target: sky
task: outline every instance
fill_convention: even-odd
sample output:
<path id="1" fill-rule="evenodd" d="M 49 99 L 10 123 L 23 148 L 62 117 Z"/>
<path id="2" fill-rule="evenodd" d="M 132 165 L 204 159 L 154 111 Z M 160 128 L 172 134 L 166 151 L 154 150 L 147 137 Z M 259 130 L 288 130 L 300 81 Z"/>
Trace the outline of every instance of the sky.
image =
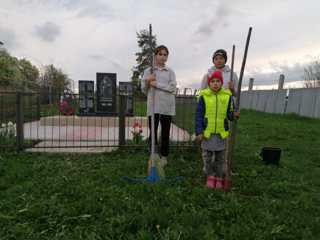
<path id="1" fill-rule="evenodd" d="M 170 52 L 167 64 L 175 71 L 179 87 L 199 88 L 203 76 L 212 64 L 211 58 L 214 51 L 221 48 L 226 49 L 229 54 L 228 64 L 230 64 L 232 45 L 236 45 L 235 58 L 235 71 L 239 76 L 248 30 L 252 26 L 252 32 L 243 81 L 244 86 L 248 84 L 250 76 L 255 78 L 255 85 L 268 85 L 277 83 L 280 74 L 284 74 L 286 82 L 302 80 L 304 67 L 320 57 L 320 23 L 319 18 L 320 0 L 307 0 L 303 2 L 296 0 L 271 0 L 267 1 L 247 0 L 139 0 L 37 0 L 0 0 L 0 40 L 12 55 L 29 60 L 41 69 L 44 65 L 52 64 L 61 69 L 73 80 L 95 80 L 97 72 L 116 72 L 118 81 L 130 81 L 132 69 L 136 64 L 135 53 L 139 51 L 136 33 L 152 24 L 153 32 L 157 37 L 157 43 L 166 45 Z"/>

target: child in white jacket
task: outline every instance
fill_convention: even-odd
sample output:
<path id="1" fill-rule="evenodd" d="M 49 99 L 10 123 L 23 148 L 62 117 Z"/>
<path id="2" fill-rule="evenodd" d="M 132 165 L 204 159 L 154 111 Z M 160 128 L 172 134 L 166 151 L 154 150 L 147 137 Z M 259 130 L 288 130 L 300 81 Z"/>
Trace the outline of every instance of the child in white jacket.
<path id="1" fill-rule="evenodd" d="M 154 72 L 152 75 L 148 67 L 144 72 L 141 83 L 141 87 L 143 92 L 147 94 L 147 113 L 149 121 L 149 128 L 151 133 L 151 119 L 152 95 L 150 89 L 154 87 L 155 93 L 154 115 L 155 119 L 155 143 L 157 146 L 157 130 L 160 121 L 161 127 L 161 163 L 164 167 L 167 163 L 167 157 L 169 153 L 169 143 L 170 129 L 172 118 L 175 114 L 175 106 L 176 78 L 175 74 L 173 70 L 166 66 L 166 62 L 168 58 L 169 52 L 167 47 L 163 45 L 159 45 L 155 50 L 155 59 Z M 149 138 L 151 143 L 151 134 Z"/>
<path id="2" fill-rule="evenodd" d="M 236 96 L 236 88 L 238 84 L 238 79 L 237 75 L 233 72 L 233 81 L 230 81 L 230 77 L 231 71 L 230 66 L 226 65 L 227 59 L 227 52 L 223 49 L 217 49 L 213 54 L 212 58 L 213 66 L 209 68 L 207 73 L 203 76 L 201 85 L 201 89 L 204 89 L 208 87 L 208 76 L 210 76 L 217 70 L 221 71 L 223 76 L 223 79 L 225 79 L 223 86 L 224 88 L 229 89 L 232 93 L 232 95 Z"/>

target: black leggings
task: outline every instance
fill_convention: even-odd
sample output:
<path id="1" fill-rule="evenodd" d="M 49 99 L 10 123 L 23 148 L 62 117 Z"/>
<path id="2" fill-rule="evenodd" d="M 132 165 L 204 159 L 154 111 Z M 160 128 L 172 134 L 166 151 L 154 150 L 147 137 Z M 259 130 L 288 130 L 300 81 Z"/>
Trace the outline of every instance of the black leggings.
<path id="1" fill-rule="evenodd" d="M 172 118 L 172 116 L 168 115 L 155 114 L 155 144 L 157 147 L 158 143 L 157 132 L 159 124 L 159 120 L 160 121 L 161 127 L 161 155 L 166 157 L 169 153 L 169 143 L 170 129 Z M 150 134 L 149 135 L 149 148 L 151 144 L 151 116 L 148 117 L 148 118 Z"/>

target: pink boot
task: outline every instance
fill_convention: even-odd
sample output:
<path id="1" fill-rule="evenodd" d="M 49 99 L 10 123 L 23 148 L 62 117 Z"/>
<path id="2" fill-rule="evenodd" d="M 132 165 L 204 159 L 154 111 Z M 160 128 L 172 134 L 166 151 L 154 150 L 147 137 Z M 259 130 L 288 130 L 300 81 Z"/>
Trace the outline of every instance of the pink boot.
<path id="1" fill-rule="evenodd" d="M 215 188 L 216 180 L 217 179 L 213 176 L 209 176 L 208 175 L 207 180 L 206 186 L 209 188 Z"/>
<path id="2" fill-rule="evenodd" d="M 216 177 L 216 181 L 215 188 L 219 189 L 223 189 L 223 179 L 221 178 Z"/>

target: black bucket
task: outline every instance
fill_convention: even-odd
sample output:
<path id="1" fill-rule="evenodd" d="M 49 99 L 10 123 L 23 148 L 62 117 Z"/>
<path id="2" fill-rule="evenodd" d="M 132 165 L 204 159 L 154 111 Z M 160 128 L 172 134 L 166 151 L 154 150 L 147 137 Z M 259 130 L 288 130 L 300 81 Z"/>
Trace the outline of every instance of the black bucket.
<path id="1" fill-rule="evenodd" d="M 280 148 L 270 147 L 263 147 L 260 154 L 262 158 L 262 159 L 265 163 L 266 164 L 270 164 L 279 165 L 280 158 L 281 154 L 281 150 Z"/>

